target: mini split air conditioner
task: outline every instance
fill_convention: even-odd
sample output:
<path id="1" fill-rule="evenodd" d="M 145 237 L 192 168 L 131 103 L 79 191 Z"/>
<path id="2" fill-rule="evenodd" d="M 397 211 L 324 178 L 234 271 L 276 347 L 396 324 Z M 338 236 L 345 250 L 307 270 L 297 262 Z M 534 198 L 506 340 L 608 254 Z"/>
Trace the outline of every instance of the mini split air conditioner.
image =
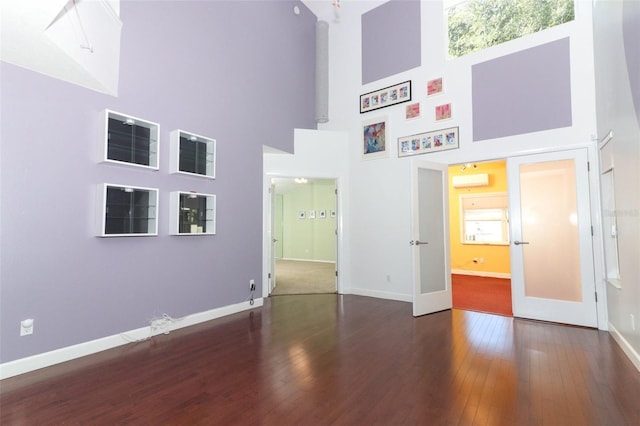
<path id="1" fill-rule="evenodd" d="M 487 186 L 489 183 L 489 175 L 485 173 L 486 174 L 473 174 L 457 176 L 453 176 L 452 180 L 454 188 L 472 187 Z"/>

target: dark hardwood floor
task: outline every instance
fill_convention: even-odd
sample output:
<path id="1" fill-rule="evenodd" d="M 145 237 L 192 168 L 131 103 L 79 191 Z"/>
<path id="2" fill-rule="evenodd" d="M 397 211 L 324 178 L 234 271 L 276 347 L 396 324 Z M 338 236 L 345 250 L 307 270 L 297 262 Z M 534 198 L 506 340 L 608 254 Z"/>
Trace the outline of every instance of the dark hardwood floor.
<path id="1" fill-rule="evenodd" d="M 456 274 L 451 274 L 452 290 L 452 299 L 454 308 L 470 310 L 481 312 L 513 316 L 512 307 L 511 280 L 509 279 L 468 275 Z"/>
<path id="2" fill-rule="evenodd" d="M 264 307 L 158 336 L 149 341 L 116 348 L 84 358 L 4 380 L 0 384 L 0 424 L 7 425 L 363 425 L 640 425 L 640 374 L 606 332 L 460 310 L 446 311 L 413 319 L 409 303 L 331 294 L 327 295 L 281 296 L 266 300 Z"/>

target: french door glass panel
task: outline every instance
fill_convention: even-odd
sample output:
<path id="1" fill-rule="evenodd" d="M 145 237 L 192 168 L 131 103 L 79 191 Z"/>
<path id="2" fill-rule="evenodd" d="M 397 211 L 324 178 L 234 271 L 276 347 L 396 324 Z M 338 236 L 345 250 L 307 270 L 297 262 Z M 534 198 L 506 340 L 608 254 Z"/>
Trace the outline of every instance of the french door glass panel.
<path id="1" fill-rule="evenodd" d="M 421 273 L 420 284 L 422 294 L 446 290 L 445 270 L 440 266 L 444 264 L 444 218 L 443 207 L 439 200 L 443 199 L 442 175 L 439 170 L 422 169 L 418 170 L 419 188 L 419 207 L 420 211 L 419 220 L 419 241 L 428 244 L 420 244 L 418 248 L 420 255 L 420 269 Z"/>
<path id="2" fill-rule="evenodd" d="M 413 315 L 418 316 L 451 308 L 452 302 L 449 256 L 448 199 L 448 192 L 447 165 L 416 161 L 412 162 L 412 234 L 415 239 L 410 243 L 413 257 L 413 285 L 414 289 L 413 300 Z"/>
<path id="3" fill-rule="evenodd" d="M 520 165 L 520 181 L 522 228 L 522 239 L 530 243 L 522 248 L 525 252 L 524 260 L 525 296 L 580 302 L 582 298 L 579 235 L 577 223 L 577 213 L 575 159 L 563 160 Z M 554 244 L 545 244 L 545 238 Z"/>

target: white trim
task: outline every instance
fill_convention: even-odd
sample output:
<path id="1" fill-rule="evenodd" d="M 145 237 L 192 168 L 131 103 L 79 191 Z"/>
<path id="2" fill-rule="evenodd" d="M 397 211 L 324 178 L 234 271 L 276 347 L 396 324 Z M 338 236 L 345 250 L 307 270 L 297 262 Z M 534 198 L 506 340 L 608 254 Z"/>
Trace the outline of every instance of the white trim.
<path id="1" fill-rule="evenodd" d="M 403 294 L 391 292 L 381 291 L 368 289 L 358 288 L 351 288 L 343 294 L 350 294 L 378 298 L 382 299 L 399 301 L 412 303 L 412 295 L 407 294 Z"/>
<path id="2" fill-rule="evenodd" d="M 151 330 L 149 326 L 66 347 L 5 363 L 0 364 L 0 380 L 4 379 L 95 353 L 127 344 L 132 340 L 143 339 L 150 336 Z M 254 299 L 253 306 L 247 301 L 185 316 L 164 329 L 155 331 L 157 335 L 207 321 L 263 306 L 263 298 Z"/>
<path id="3" fill-rule="evenodd" d="M 342 196 L 343 192 L 343 178 L 327 175 L 304 172 L 296 174 L 289 171 L 281 172 L 273 172 L 265 171 L 263 174 L 263 280 L 262 297 L 269 297 L 271 290 L 271 284 L 270 271 L 272 263 L 272 246 L 271 242 L 272 238 L 271 219 L 272 214 L 271 179 L 276 177 L 293 179 L 302 176 L 309 179 L 323 179 L 335 181 L 336 199 L 336 230 L 337 232 L 335 241 L 336 247 L 336 256 L 335 260 L 315 260 L 309 259 L 287 258 L 274 259 L 275 261 L 280 260 L 289 260 L 313 262 L 335 263 L 337 272 L 336 281 L 336 289 L 338 294 L 342 294 L 343 282 L 343 277 L 342 265 L 348 263 L 341 259 L 343 253 L 347 251 L 342 249 L 345 244 L 343 240 L 343 209 L 339 207 L 344 205 Z"/>
<path id="4" fill-rule="evenodd" d="M 325 263 L 338 263 L 334 260 L 318 260 L 314 259 L 294 258 L 276 258 L 276 261 L 280 260 L 285 261 L 297 261 L 306 262 Z"/>
<path id="5" fill-rule="evenodd" d="M 496 272 L 482 271 L 462 270 L 456 269 L 452 269 L 450 274 L 466 275 L 486 277 L 499 278 L 510 279 L 512 274 L 508 273 Z"/>
<path id="6" fill-rule="evenodd" d="M 614 326 L 613 324 L 609 322 L 609 332 L 614 339 L 618 344 L 640 373 L 640 355 Z"/>

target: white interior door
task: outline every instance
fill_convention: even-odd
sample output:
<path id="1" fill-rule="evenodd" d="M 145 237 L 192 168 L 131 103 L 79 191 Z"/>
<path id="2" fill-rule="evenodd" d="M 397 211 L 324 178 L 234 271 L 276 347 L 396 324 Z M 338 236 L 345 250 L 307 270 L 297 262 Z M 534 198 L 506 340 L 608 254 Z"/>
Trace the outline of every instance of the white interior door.
<path id="1" fill-rule="evenodd" d="M 412 165 L 412 233 L 413 239 L 410 243 L 413 253 L 414 279 L 413 316 L 418 316 L 452 308 L 452 296 L 449 253 L 448 200 L 448 165 L 415 161 Z"/>
<path id="2" fill-rule="evenodd" d="M 273 217 L 274 217 L 274 236 L 273 240 L 274 247 L 275 259 L 282 259 L 283 257 L 283 195 L 276 193 L 274 196 L 274 209 L 275 209 Z"/>
<path id="3" fill-rule="evenodd" d="M 586 149 L 580 149 L 510 158 L 507 162 L 510 213 L 513 310 L 515 316 L 592 327 L 597 327 L 597 319 L 589 197 L 588 159 Z"/>

